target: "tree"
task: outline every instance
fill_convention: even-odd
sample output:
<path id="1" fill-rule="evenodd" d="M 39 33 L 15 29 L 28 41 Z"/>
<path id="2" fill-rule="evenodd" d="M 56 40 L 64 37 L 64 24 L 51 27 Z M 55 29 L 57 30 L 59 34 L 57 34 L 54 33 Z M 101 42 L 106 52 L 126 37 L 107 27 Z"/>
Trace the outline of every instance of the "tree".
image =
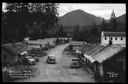
<path id="1" fill-rule="evenodd" d="M 103 19 L 103 20 L 101 24 L 101 31 L 106 31 L 107 29 L 107 24 L 104 18 Z"/>
<path id="2" fill-rule="evenodd" d="M 48 36 L 48 31 L 55 26 L 56 26 L 58 19 L 57 17 L 58 15 L 57 9 L 59 4 L 55 3 L 31 3 L 32 8 L 31 12 L 32 12 L 33 17 L 36 17 L 32 20 L 38 23 L 36 24 L 40 26 L 38 30 L 40 31 L 38 31 L 39 35 L 38 34 L 39 38 L 44 38 L 50 36 L 49 34 Z"/>
<path id="3" fill-rule="evenodd" d="M 110 23 L 112 28 L 111 27 L 112 31 L 116 31 L 117 29 L 117 22 L 116 17 L 114 11 L 113 9 L 110 19 Z"/>
<path id="4" fill-rule="evenodd" d="M 93 23 L 91 31 L 91 35 L 92 37 L 91 38 L 95 41 L 99 40 L 100 34 L 99 30 L 97 29 L 97 25 L 94 23 Z"/>
<path id="5" fill-rule="evenodd" d="M 77 24 L 73 32 L 73 40 L 79 40 L 80 31 L 79 30 L 79 26 Z"/>
<path id="6" fill-rule="evenodd" d="M 44 6 L 45 12 L 44 13 L 45 17 L 44 20 L 46 29 L 48 29 L 53 26 L 57 25 L 58 17 L 57 19 L 58 13 L 57 11 L 58 5 L 57 3 L 45 3 Z"/>
<path id="7" fill-rule="evenodd" d="M 1 30 L 1 43 L 6 43 L 7 41 L 8 40 L 9 42 L 8 38 L 9 40 L 8 35 L 11 34 L 7 31 L 8 27 L 6 20 L 7 16 L 6 18 L 6 13 L 2 12 L 2 17 Z"/>
<path id="8" fill-rule="evenodd" d="M 23 39 L 26 35 L 25 23 L 27 23 L 29 15 L 28 9 L 27 5 L 28 7 L 28 3 L 7 3 L 6 9 L 7 11 L 7 23 L 11 29 L 10 34 L 12 35 L 11 38 L 17 40 L 15 41 L 21 40 L 19 41 L 23 40 Z"/>
<path id="9" fill-rule="evenodd" d="M 43 38 L 47 36 L 47 29 L 49 29 L 55 25 L 56 25 L 56 24 L 58 20 L 57 16 L 58 14 L 57 12 L 58 4 L 54 3 L 7 3 L 7 5 L 5 9 L 8 11 L 6 13 L 2 13 L 5 17 L 6 15 L 6 19 L 5 19 L 1 21 L 5 23 L 2 23 L 2 32 L 9 32 L 6 39 L 8 40 L 15 39 L 17 41 L 22 41 L 24 37 L 29 36 L 31 37 L 34 36 L 37 38 Z M 4 41 L 4 33 L 2 33 L 3 39 Z M 36 23 L 36 26 L 33 24 Z M 6 27 L 5 25 L 6 22 Z M 35 35 L 38 34 L 37 36 Z M 36 28 L 38 29 L 35 29 Z"/>
<path id="10" fill-rule="evenodd" d="M 85 31 L 81 31 L 79 35 L 79 41 L 85 41 L 86 40 L 85 35 L 86 35 Z"/>
<path id="11" fill-rule="evenodd" d="M 59 30 L 57 32 L 57 37 L 67 37 L 67 34 L 64 30 L 63 26 L 61 25 L 60 24 Z"/>
<path id="12" fill-rule="evenodd" d="M 97 36 L 99 33 L 99 31 L 98 31 L 96 23 L 93 23 L 92 25 L 91 34 L 95 36 Z"/>

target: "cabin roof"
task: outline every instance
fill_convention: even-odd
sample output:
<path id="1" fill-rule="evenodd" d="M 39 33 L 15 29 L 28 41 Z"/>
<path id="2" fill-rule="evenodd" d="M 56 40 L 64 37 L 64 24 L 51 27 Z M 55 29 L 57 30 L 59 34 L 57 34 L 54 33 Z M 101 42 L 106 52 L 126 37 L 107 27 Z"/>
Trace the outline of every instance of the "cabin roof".
<path id="1" fill-rule="evenodd" d="M 126 32 L 106 32 L 105 30 L 104 35 L 105 36 L 118 36 L 125 37 L 126 36 Z"/>
<path id="2" fill-rule="evenodd" d="M 17 43 L 13 43 L 3 44 L 2 47 L 10 52 L 15 55 L 21 54 L 22 53 L 28 50 L 29 50 L 31 49 L 26 46 L 28 45 L 21 43 L 23 42 L 19 42 Z"/>
<path id="3" fill-rule="evenodd" d="M 87 55 L 92 55 L 98 52 L 106 46 L 101 45 L 97 45 L 89 44 L 85 44 L 87 45 L 83 45 L 82 49 L 81 47 L 81 52 Z"/>
<path id="4" fill-rule="evenodd" d="M 124 49 L 126 48 L 119 45 L 110 45 L 112 46 L 109 45 L 105 46 L 101 45 L 97 45 L 87 44 L 85 45 L 81 48 L 81 52 L 85 54 L 83 55 L 92 62 L 98 61 L 96 62 L 102 63 L 103 61 L 108 59 L 112 57 Z"/>
<path id="5" fill-rule="evenodd" d="M 97 62 L 101 63 L 105 60 L 106 60 L 112 57 L 124 49 L 126 48 L 120 46 L 114 45 L 110 45 L 112 46 L 108 46 L 106 47 L 98 53 L 97 53 L 91 57 L 93 57 L 93 60 L 94 58 Z"/>

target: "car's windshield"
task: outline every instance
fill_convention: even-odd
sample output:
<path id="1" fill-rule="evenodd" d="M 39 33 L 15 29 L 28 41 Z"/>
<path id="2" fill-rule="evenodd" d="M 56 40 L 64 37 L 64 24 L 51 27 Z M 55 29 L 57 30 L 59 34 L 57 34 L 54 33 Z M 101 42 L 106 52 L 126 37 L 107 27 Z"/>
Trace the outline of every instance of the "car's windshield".
<path id="1" fill-rule="evenodd" d="M 50 59 L 55 59 L 55 57 L 50 57 Z"/>
<path id="2" fill-rule="evenodd" d="M 50 59 L 55 59 L 55 56 L 49 56 Z"/>

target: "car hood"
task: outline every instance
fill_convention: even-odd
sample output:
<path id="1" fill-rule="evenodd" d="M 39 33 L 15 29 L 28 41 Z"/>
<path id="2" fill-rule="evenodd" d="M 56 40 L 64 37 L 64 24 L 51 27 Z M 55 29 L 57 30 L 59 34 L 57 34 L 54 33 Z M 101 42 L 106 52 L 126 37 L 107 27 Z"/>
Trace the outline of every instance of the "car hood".
<path id="1" fill-rule="evenodd" d="M 27 59 L 30 61 L 35 61 L 35 59 Z"/>

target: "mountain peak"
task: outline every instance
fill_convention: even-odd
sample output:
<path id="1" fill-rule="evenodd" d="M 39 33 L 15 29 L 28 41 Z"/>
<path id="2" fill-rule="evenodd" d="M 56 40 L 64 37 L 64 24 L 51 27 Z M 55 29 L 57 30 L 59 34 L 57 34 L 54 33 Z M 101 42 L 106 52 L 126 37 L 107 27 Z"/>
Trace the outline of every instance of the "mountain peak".
<path id="1" fill-rule="evenodd" d="M 74 10 L 68 13 L 73 13 L 84 14 L 90 14 L 80 9 L 76 9 L 78 10 Z"/>
<path id="2" fill-rule="evenodd" d="M 71 12 L 85 12 L 83 10 L 79 9 L 75 10 Z"/>
<path id="3" fill-rule="evenodd" d="M 76 26 L 77 23 L 80 27 L 91 25 L 95 22 L 96 24 L 100 24 L 98 23 L 101 22 L 101 18 L 95 16 L 91 14 L 87 13 L 80 9 L 79 9 L 69 12 L 66 14 L 61 18 L 60 19 L 58 23 L 63 26 Z"/>

